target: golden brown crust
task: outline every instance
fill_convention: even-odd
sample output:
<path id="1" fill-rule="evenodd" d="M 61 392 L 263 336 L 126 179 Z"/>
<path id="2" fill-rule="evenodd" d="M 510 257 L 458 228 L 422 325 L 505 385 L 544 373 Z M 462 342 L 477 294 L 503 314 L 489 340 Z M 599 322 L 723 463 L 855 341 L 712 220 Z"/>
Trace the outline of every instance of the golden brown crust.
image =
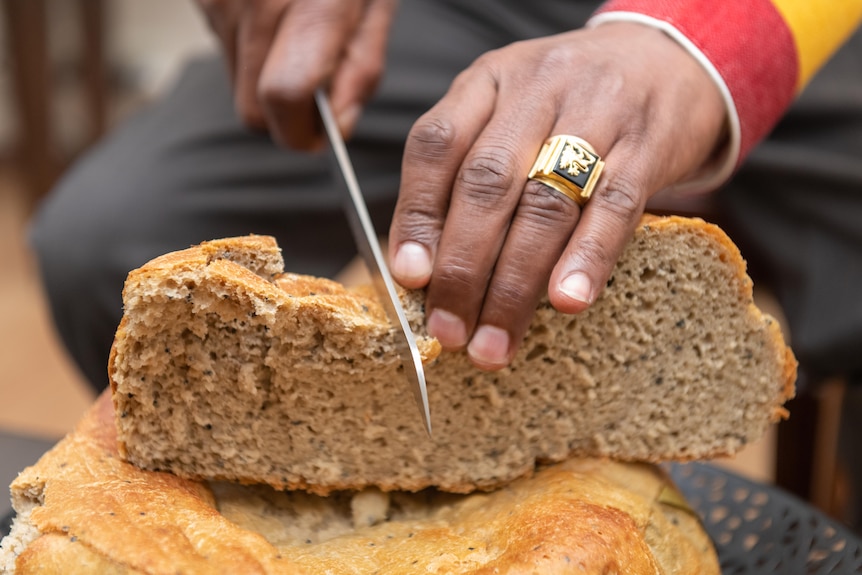
<path id="1" fill-rule="evenodd" d="M 277 253 L 279 249 L 276 240 L 270 236 L 249 235 L 244 237 L 211 240 L 186 249 L 173 252 L 155 258 L 148 263 L 144 272 L 142 267 L 140 273 L 156 272 L 160 270 L 174 270 L 178 267 L 198 267 L 211 261 L 228 258 L 231 252 L 244 252 Z"/>
<path id="2" fill-rule="evenodd" d="M 672 229 L 680 226 L 695 229 L 708 236 L 725 249 L 726 260 L 736 271 L 736 275 L 746 280 L 739 282 L 741 300 L 750 302 L 748 306 L 749 313 L 756 321 L 766 323 L 770 336 L 766 342 L 772 345 L 776 359 L 776 364 L 783 365 L 783 377 L 778 383 L 780 390 L 776 397 L 771 418 L 773 422 L 789 418 L 789 413 L 784 407 L 784 403 L 794 397 L 798 363 L 791 349 L 786 343 L 778 322 L 770 316 L 762 312 L 753 302 L 753 285 L 747 274 L 747 265 L 739 249 L 730 238 L 719 226 L 706 222 L 700 218 L 669 216 L 658 216 L 646 214 L 641 219 L 640 226 L 662 229 Z M 720 451 L 706 457 L 725 455 Z"/>
<path id="3" fill-rule="evenodd" d="M 717 562 L 710 544 L 695 517 L 658 502 L 669 481 L 657 468 L 646 465 L 613 463 L 599 460 L 574 460 L 545 469 L 496 493 L 465 496 L 442 495 L 423 516 L 387 522 L 313 544 L 268 542 L 263 536 L 227 519 L 213 507 L 212 492 L 201 484 L 157 472 L 143 471 L 117 458 L 111 403 L 105 394 L 73 432 L 12 484 L 14 493 L 31 492 L 36 487 L 45 501 L 32 512 L 31 520 L 42 534 L 17 559 L 17 574 L 42 573 L 172 574 L 177 573 L 341 574 L 367 572 L 398 574 L 424 572 L 479 574 L 560 573 L 718 574 Z M 237 521 L 272 521 L 269 516 Z M 69 565 L 83 566 L 77 570 L 62 569 Z"/>
<path id="4" fill-rule="evenodd" d="M 16 575 L 143 575 L 144 572 L 114 562 L 91 549 L 73 536 L 47 533 L 32 542 L 18 558 L 16 564 Z"/>
<path id="5" fill-rule="evenodd" d="M 214 507 L 213 493 L 204 485 L 166 473 L 143 471 L 118 458 L 112 403 L 106 393 L 98 401 L 72 433 L 64 439 L 35 465 L 22 472 L 11 486 L 13 492 L 40 493 L 44 503 L 32 510 L 31 521 L 41 533 L 61 535 L 114 562 L 148 573 L 203 572 L 207 565 L 222 565 L 226 572 L 240 573 L 268 569 L 276 562 L 276 552 L 261 536 L 240 529 L 223 518 Z M 75 554 L 74 548 L 68 548 L 63 553 Z M 137 532 L 145 535 L 138 537 L 131 535 Z"/>

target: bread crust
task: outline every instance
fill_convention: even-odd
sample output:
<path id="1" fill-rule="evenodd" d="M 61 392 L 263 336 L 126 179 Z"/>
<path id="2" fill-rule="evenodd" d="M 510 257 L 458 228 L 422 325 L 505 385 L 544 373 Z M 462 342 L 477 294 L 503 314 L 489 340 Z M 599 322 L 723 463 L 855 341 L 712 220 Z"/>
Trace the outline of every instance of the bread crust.
<path id="1" fill-rule="evenodd" d="M 423 572 L 476 574 L 557 573 L 719 574 L 714 549 L 694 515 L 664 502 L 667 490 L 674 489 L 665 474 L 653 466 L 578 459 L 544 469 L 495 493 L 461 496 L 424 494 L 408 495 L 420 512 L 372 526 L 363 526 L 327 540 L 310 543 L 299 540 L 274 544 L 249 527 L 273 522 L 272 512 L 260 513 L 249 503 L 243 513 L 233 512 L 233 520 L 219 511 L 211 489 L 204 484 L 167 474 L 142 470 L 121 460 L 117 448 L 110 397 L 103 395 L 73 432 L 14 481 L 11 488 L 16 497 L 41 500 L 29 518 L 41 535 L 17 557 L 15 575 L 149 574 L 321 574 L 376 573 L 392 575 Z M 287 525 L 309 511 L 283 510 Z M 320 500 L 323 505 L 336 505 L 334 498 Z M 252 502 L 254 491 L 238 496 Z"/>
<path id="2" fill-rule="evenodd" d="M 370 290 L 351 291 L 330 280 L 282 273 L 278 248 L 270 237 L 228 238 L 160 257 L 130 274 L 123 294 L 126 310 L 112 349 L 109 368 L 122 456 L 146 468 L 163 469 L 188 477 L 268 484 L 280 489 L 304 489 L 318 494 L 377 485 L 380 489 L 417 491 L 432 486 L 457 493 L 494 489 L 532 471 L 537 463 L 561 461 L 573 456 L 605 456 L 632 461 L 688 460 L 730 455 L 761 436 L 770 422 L 788 415 L 782 404 L 793 395 L 797 364 L 776 322 L 753 305 L 752 285 L 739 250 L 721 229 L 699 219 L 645 216 L 629 247 L 645 263 L 627 264 L 628 248 L 615 271 L 616 281 L 586 313 L 570 318 L 556 312 L 546 301 L 540 305 L 524 345 L 510 368 L 490 375 L 473 368 L 464 353 L 441 354 L 439 343 L 425 334 L 421 292 L 403 293 L 426 367 L 435 438 L 429 443 L 398 368 L 390 325 Z M 667 245 L 682 251 L 669 256 L 702 258 L 710 277 L 679 280 L 674 262 L 646 261 Z M 673 301 L 670 291 L 695 290 L 682 310 L 661 328 L 651 324 Z M 147 330 L 169 310 L 189 333 L 170 332 L 170 325 L 152 339 Z M 724 306 L 735 311 L 733 331 L 713 336 L 711 323 Z M 690 373 L 664 373 L 674 367 L 671 345 L 688 354 Z M 401 450 L 375 467 L 366 461 L 383 445 L 391 449 L 394 443 Z M 205 357 L 224 351 L 216 336 L 243 352 L 222 362 Z M 641 275 L 661 280 L 648 302 L 639 292 Z M 182 398 L 179 411 L 157 403 L 164 389 Z M 247 405 L 235 420 L 212 421 L 235 404 Z M 262 464 L 232 464 L 250 453 L 272 458 Z M 173 344 L 186 335 L 193 345 L 179 358 Z M 523 390 L 538 368 L 551 375 Z M 218 325 L 192 325 L 206 315 L 219 315 Z M 186 448 L 192 443 L 219 447 L 203 454 Z M 606 414 L 599 423 L 577 426 L 602 409 Z M 262 424 L 270 424 L 272 440 L 259 441 Z M 183 384 L 151 380 L 178 376 L 188 371 Z M 737 365 L 735 382 L 724 379 L 727 365 Z M 172 362 L 163 370 L 141 375 L 159 362 Z M 226 396 L 220 407 L 207 407 L 206 400 Z M 283 444 L 294 451 L 274 463 Z M 206 426 L 225 427 L 219 440 Z M 408 468 L 393 472 L 392 458 Z M 457 408 L 470 404 L 470 420 Z M 723 295 L 711 301 L 709 292 L 721 289 Z M 233 369 L 238 361 L 255 373 Z M 712 301 L 712 311 L 697 308 Z M 161 347 L 175 355 L 160 357 Z M 630 311 L 640 323 L 627 322 Z M 517 413 L 527 403 L 531 412 Z M 250 340 L 257 347 L 243 351 Z"/>
<path id="3" fill-rule="evenodd" d="M 743 280 L 738 283 L 740 290 L 739 297 L 748 302 L 748 314 L 766 325 L 769 333 L 767 340 L 772 346 L 776 355 L 778 364 L 782 365 L 782 373 L 779 379 L 780 391 L 777 395 L 770 420 L 776 422 L 789 417 L 789 413 L 784 407 L 784 403 L 795 397 L 798 363 L 792 350 L 786 343 L 779 323 L 776 319 L 760 310 L 754 303 L 753 284 L 747 274 L 747 264 L 739 249 L 729 236 L 718 226 L 697 218 L 674 216 L 658 216 L 651 214 L 643 214 L 639 227 L 673 230 L 682 227 L 694 227 L 724 247 L 731 266 L 736 269 L 737 276 Z M 713 457 L 724 455 L 717 452 L 706 455 Z"/>

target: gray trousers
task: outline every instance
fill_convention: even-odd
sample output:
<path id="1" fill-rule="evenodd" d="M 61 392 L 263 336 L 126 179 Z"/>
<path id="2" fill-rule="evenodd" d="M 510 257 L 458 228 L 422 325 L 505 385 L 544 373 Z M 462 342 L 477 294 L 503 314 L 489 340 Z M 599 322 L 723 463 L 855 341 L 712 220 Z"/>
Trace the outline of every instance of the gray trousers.
<path id="1" fill-rule="evenodd" d="M 275 148 L 267 135 L 246 130 L 234 112 L 230 87 L 222 64 L 214 58 L 190 63 L 173 91 L 113 132 L 74 166 L 43 204 L 32 224 L 31 235 L 56 327 L 75 361 L 95 390 L 105 387 L 107 356 L 122 311 L 121 292 L 126 273 L 155 256 L 213 238 L 254 233 L 277 237 L 289 270 L 331 277 L 352 258 L 355 252 L 326 155 L 309 155 Z M 714 196 L 715 206 L 709 217 L 721 223 L 740 246 L 756 281 L 773 286 L 787 315 L 794 349 L 803 365 L 802 385 L 814 376 L 838 373 L 862 380 L 862 37 L 858 33 L 816 78 L 768 140 L 756 149 L 734 179 Z M 392 31 L 386 74 L 377 94 L 364 113 L 349 147 L 378 232 L 387 231 L 397 192 L 403 143 L 411 124 L 443 95 L 454 76 L 482 53 L 517 40 L 551 34 L 581 26 L 598 4 L 595 0 L 546 0 L 528 3 L 517 0 L 404 0 Z"/>

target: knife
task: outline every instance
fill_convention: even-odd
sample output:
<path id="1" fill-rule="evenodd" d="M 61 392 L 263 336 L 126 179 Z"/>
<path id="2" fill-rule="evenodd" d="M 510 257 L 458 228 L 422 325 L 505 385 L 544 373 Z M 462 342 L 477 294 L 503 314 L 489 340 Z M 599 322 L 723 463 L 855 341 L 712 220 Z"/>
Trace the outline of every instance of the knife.
<path id="1" fill-rule="evenodd" d="M 315 92 L 315 99 L 335 158 L 346 185 L 348 196 L 345 206 L 351 230 L 359 252 L 369 271 L 374 287 L 390 321 L 395 328 L 396 346 L 427 432 L 431 436 L 430 414 L 424 370 L 416 341 L 397 293 L 395 285 L 383 256 L 382 251 L 342 137 L 331 110 L 327 96 L 321 88 Z"/>

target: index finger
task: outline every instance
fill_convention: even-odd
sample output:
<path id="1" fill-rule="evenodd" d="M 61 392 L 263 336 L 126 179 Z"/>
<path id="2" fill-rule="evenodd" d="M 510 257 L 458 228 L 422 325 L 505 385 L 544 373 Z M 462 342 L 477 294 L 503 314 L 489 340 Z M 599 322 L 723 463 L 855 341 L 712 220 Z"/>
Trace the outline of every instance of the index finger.
<path id="1" fill-rule="evenodd" d="M 402 286 L 414 288 L 424 287 L 430 279 L 433 263 L 448 210 L 455 178 L 464 158 L 493 112 L 496 96 L 496 86 L 492 78 L 468 69 L 456 78 L 447 94 L 428 112 L 415 123 L 407 138 L 403 159 L 401 184 L 389 236 L 390 259 L 393 276 Z"/>
<path id="2" fill-rule="evenodd" d="M 296 148 L 307 149 L 317 147 L 321 142 L 320 123 L 313 100 L 313 92 L 332 76 L 357 24 L 361 3 L 332 0 L 313 0 L 292 3 L 283 18 L 261 74 L 258 90 L 272 135 L 278 143 Z"/>

